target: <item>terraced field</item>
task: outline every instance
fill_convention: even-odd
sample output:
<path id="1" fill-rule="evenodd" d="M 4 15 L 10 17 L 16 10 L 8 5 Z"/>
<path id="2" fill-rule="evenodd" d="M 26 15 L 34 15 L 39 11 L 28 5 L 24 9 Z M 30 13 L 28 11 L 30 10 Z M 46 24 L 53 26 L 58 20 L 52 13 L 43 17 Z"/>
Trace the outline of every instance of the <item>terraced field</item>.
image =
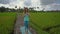
<path id="1" fill-rule="evenodd" d="M 0 13 L 0 34 L 13 34 L 14 22 L 16 17 L 16 13 L 11 12 L 7 13 L 9 12 L 3 12 L 5 13 Z"/>
<path id="2" fill-rule="evenodd" d="M 37 34 L 60 34 L 60 12 L 30 12 L 30 26 L 36 30 Z"/>

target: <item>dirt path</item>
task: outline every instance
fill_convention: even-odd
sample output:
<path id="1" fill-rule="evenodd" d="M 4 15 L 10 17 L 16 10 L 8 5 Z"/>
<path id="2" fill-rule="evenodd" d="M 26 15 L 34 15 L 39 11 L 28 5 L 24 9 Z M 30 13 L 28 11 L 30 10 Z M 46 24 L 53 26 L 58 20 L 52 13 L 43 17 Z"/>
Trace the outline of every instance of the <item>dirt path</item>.
<path id="1" fill-rule="evenodd" d="M 24 26 L 23 21 L 23 16 L 22 16 L 18 14 L 17 13 L 17 18 L 16 23 L 14 29 L 14 34 L 21 34 L 20 27 L 23 26 Z M 28 29 L 34 34 L 36 34 L 35 30 L 34 30 L 31 28 Z"/>
<path id="2" fill-rule="evenodd" d="M 21 34 L 20 30 L 20 26 L 23 26 L 23 17 L 21 15 L 17 14 L 17 18 L 14 30 L 14 34 Z"/>

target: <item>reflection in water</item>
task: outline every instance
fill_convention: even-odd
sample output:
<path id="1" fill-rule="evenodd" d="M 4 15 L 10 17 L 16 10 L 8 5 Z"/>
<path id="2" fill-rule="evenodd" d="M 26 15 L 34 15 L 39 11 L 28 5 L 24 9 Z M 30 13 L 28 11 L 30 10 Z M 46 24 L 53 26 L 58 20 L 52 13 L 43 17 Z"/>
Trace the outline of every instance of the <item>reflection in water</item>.
<path id="1" fill-rule="evenodd" d="M 21 33 L 24 34 L 25 34 L 25 26 L 21 26 L 20 29 Z M 28 34 L 33 34 L 29 31 L 28 29 Z"/>

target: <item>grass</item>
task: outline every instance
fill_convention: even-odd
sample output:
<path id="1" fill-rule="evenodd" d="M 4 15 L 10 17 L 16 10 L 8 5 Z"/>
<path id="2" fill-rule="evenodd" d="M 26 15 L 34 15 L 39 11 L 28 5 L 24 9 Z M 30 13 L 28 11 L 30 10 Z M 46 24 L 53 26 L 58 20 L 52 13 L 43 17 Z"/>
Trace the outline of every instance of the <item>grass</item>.
<path id="1" fill-rule="evenodd" d="M 51 34 L 60 34 L 60 27 L 56 27 L 58 28 L 52 28 L 50 31 Z"/>
<path id="2" fill-rule="evenodd" d="M 14 26 L 14 22 L 16 17 L 16 13 L 10 12 L 6 13 L 8 12 L 3 12 L 5 13 L 0 13 L 0 34 L 12 34 Z"/>
<path id="3" fill-rule="evenodd" d="M 34 29 L 36 30 L 37 34 L 60 34 L 60 26 L 59 27 L 56 25 L 60 25 L 60 16 L 60 12 L 30 12 L 30 26 Z M 14 26 L 14 22 L 16 17 L 16 13 L 10 12 L 6 13 L 8 12 L 3 12 L 5 13 L 0 13 L 0 34 L 12 34 Z M 47 28 L 51 28 L 50 29 L 46 31 Z"/>
<path id="4" fill-rule="evenodd" d="M 52 29 L 54 32 L 53 34 L 55 34 L 55 32 L 57 32 L 58 26 L 55 25 L 60 25 L 60 12 L 30 12 L 30 26 L 33 28 L 38 32 L 38 34 L 49 34 L 52 33 Z M 45 29 L 51 27 L 51 29 L 49 31 L 46 32 L 46 30 L 43 29 Z M 56 33 L 56 34 L 60 34 L 60 30 L 59 33 Z M 56 26 L 56 28 L 53 27 Z M 55 29 L 53 30 L 53 28 Z M 56 31 L 54 31 L 56 29 Z"/>

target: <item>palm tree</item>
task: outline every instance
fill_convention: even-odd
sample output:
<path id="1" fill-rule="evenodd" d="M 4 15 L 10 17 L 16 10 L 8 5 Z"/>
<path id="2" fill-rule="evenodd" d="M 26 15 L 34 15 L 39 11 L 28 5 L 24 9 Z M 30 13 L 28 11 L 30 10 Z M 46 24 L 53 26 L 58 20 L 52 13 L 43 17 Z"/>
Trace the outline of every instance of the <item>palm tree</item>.
<path id="1" fill-rule="evenodd" d="M 39 9 L 39 7 L 36 8 Z"/>
<path id="2" fill-rule="evenodd" d="M 14 7 L 17 8 L 17 6 Z"/>

